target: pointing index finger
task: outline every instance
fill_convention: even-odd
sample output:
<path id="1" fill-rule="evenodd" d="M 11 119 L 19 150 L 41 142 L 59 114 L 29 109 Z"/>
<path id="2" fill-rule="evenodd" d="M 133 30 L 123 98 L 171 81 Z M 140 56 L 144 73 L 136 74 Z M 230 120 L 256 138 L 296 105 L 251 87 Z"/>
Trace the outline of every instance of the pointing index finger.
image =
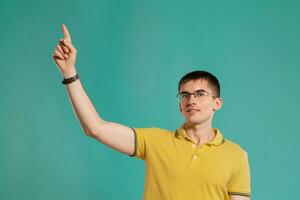
<path id="1" fill-rule="evenodd" d="M 65 39 L 70 42 L 71 42 L 71 37 L 69 32 L 65 24 L 62 24 L 62 30 L 64 35 L 64 39 Z"/>

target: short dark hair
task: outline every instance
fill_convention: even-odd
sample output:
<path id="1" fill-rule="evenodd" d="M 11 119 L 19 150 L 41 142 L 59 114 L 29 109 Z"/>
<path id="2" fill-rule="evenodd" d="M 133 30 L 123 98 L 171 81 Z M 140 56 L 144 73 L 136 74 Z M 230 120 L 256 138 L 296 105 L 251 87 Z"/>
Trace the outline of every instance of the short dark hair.
<path id="1" fill-rule="evenodd" d="M 180 93 L 180 89 L 181 85 L 182 85 L 192 80 L 196 80 L 200 79 L 208 81 L 209 85 L 210 85 L 214 92 L 217 97 L 220 97 L 220 85 L 218 79 L 212 74 L 206 71 L 192 71 L 183 76 L 179 82 L 178 87 L 178 93 Z"/>

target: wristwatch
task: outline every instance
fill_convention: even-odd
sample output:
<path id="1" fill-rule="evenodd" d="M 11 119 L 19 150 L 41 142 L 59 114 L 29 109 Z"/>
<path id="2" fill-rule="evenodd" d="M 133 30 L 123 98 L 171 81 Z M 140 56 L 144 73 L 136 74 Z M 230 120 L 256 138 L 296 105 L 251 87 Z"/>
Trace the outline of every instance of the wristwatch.
<path id="1" fill-rule="evenodd" d="M 63 79 L 62 83 L 65 84 L 69 84 L 77 80 L 78 78 L 79 80 L 79 77 L 78 72 L 75 76 L 65 79 Z"/>

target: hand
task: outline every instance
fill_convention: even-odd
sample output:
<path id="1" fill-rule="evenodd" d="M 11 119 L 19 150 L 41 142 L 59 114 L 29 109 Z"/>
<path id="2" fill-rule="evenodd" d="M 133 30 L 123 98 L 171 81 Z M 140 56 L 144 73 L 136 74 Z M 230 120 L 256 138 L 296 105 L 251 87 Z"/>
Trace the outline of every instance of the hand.
<path id="1" fill-rule="evenodd" d="M 56 47 L 53 54 L 53 58 L 56 64 L 63 75 L 67 78 L 66 76 L 72 76 L 76 74 L 76 71 L 75 66 L 77 50 L 76 49 L 73 45 L 71 41 L 71 37 L 69 32 L 67 28 L 63 23 L 62 25 L 62 29 L 64 36 L 64 38 L 59 40 L 59 44 Z"/>

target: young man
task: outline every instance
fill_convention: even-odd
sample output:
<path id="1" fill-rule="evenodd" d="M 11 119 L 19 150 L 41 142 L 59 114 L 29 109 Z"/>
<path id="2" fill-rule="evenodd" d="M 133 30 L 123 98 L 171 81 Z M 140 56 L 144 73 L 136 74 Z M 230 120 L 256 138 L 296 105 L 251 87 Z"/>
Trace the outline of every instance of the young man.
<path id="1" fill-rule="evenodd" d="M 53 58 L 64 78 L 63 83 L 67 85 L 68 92 L 75 112 L 85 133 L 112 148 L 128 155 L 137 157 L 144 160 L 146 164 L 146 179 L 144 195 L 144 200 L 193 200 L 197 199 L 214 200 L 250 200 L 250 173 L 247 152 L 238 145 L 224 138 L 219 129 L 211 127 L 214 112 L 222 107 L 222 100 L 220 96 L 220 84 L 214 75 L 204 71 L 197 71 L 186 74 L 179 82 L 178 88 L 179 108 L 186 121 L 175 132 L 158 128 L 132 128 L 119 124 L 106 121 L 99 116 L 83 87 L 80 81 L 75 68 L 76 50 L 72 44 L 70 35 L 65 25 L 61 25 L 65 37 L 59 41 L 53 55 Z"/>

